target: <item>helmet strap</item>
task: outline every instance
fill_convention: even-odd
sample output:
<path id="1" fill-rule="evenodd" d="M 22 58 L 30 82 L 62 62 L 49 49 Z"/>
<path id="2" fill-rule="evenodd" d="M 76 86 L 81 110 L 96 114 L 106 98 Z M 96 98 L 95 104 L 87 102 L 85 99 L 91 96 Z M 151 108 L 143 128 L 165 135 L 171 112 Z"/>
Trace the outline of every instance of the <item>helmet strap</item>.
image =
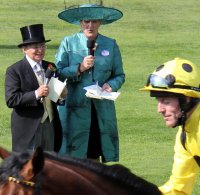
<path id="1" fill-rule="evenodd" d="M 182 110 L 181 113 L 181 119 L 180 117 L 181 122 L 180 122 L 182 126 L 182 130 L 180 138 L 182 146 L 185 148 L 186 151 L 185 141 L 186 143 L 186 137 L 185 126 L 186 116 L 186 112 Z"/>
<path id="2" fill-rule="evenodd" d="M 178 119 L 176 127 L 177 126 L 182 125 L 182 130 L 180 138 L 182 144 L 186 151 L 186 147 L 185 144 L 186 140 L 185 123 L 187 118 L 186 113 L 192 110 L 196 104 L 197 104 L 199 100 L 195 98 L 190 98 L 189 102 L 188 102 L 186 97 L 181 97 L 180 99 L 179 97 L 179 102 L 181 110 L 181 117 Z"/>
<path id="3" fill-rule="evenodd" d="M 182 97 L 178 97 L 178 100 L 179 102 L 181 115 L 180 118 L 178 118 L 176 125 L 173 127 L 176 127 L 184 124 L 186 119 L 186 113 L 187 111 L 185 110 L 188 110 L 188 103 L 186 101 L 186 97 L 184 96 Z"/>

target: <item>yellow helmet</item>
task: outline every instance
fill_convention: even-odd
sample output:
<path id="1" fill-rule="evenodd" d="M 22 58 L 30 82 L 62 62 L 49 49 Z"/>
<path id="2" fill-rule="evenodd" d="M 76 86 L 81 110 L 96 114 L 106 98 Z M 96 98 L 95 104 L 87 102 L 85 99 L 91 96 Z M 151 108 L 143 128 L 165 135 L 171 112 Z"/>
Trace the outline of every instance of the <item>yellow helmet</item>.
<path id="1" fill-rule="evenodd" d="M 159 93 L 164 92 L 168 92 L 176 94 L 180 94 L 185 96 L 197 98 L 200 98 L 200 70 L 195 64 L 190 61 L 183 59 L 179 58 L 175 58 L 174 60 L 169 61 L 158 67 L 156 69 L 149 77 L 147 81 L 147 83 L 145 87 L 140 90 L 144 91 L 159 92 Z"/>

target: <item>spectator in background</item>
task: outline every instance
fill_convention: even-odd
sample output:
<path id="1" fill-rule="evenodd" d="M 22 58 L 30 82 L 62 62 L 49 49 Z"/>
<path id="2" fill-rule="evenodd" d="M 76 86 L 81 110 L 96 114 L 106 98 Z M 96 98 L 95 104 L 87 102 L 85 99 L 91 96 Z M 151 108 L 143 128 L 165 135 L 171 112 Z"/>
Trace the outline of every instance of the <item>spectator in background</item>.
<path id="1" fill-rule="evenodd" d="M 43 60 L 45 55 L 46 47 L 45 43 L 51 40 L 45 40 L 42 24 L 34 24 L 20 28 L 23 41 L 19 46 L 24 54 L 24 58 L 7 68 L 5 83 L 5 93 L 7 106 L 13 109 L 11 116 L 12 145 L 12 151 L 21 152 L 27 149 L 33 149 L 38 146 L 41 146 L 44 150 L 59 151 L 62 139 L 62 131 L 58 113 L 55 103 L 51 101 L 46 97 L 49 91 L 48 87 L 45 83 L 45 72 L 48 68 L 55 69 L 55 65 L 51 62 Z M 53 72 L 54 76 L 57 74 Z M 63 98 L 65 95 L 63 92 Z M 44 98 L 42 102 L 42 98 Z"/>
<path id="2" fill-rule="evenodd" d="M 80 6 L 66 9 L 58 15 L 59 18 L 72 24 L 80 25 L 81 31 L 73 35 L 64 37 L 56 55 L 56 64 L 59 75 L 62 80 L 68 79 L 68 97 L 65 106 L 58 108 L 61 120 L 63 131 L 63 144 L 60 152 L 74 157 L 94 159 L 98 160 L 101 158 L 103 162 L 115 161 L 119 161 L 119 145 L 116 114 L 114 102 L 109 100 L 90 99 L 85 96 L 86 91 L 83 88 L 97 83 L 104 90 L 108 92 L 115 92 L 121 87 L 125 80 L 125 75 L 123 69 L 121 55 L 117 44 L 115 40 L 102 35 L 99 32 L 99 26 L 109 24 L 119 19 L 123 16 L 122 12 L 116 9 L 94 4 L 85 4 Z"/>
<path id="3" fill-rule="evenodd" d="M 175 59 L 165 63 L 157 68 L 149 77 L 146 86 L 141 90 L 150 91 L 150 97 L 156 97 L 158 103 L 157 110 L 162 115 L 167 126 L 172 128 L 179 127 L 176 137 L 174 161 L 172 172 L 172 174 L 168 182 L 159 188 L 164 195 L 187 195 L 191 194 L 199 172 L 200 170 L 200 69 L 193 63 L 187 60 L 179 58 L 175 58 Z"/>

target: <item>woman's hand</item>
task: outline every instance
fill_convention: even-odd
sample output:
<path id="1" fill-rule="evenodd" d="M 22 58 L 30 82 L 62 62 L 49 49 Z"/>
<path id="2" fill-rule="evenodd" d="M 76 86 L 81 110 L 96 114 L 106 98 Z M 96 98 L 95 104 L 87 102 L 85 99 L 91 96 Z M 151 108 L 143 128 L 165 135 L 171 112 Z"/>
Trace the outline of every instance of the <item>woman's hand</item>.
<path id="1" fill-rule="evenodd" d="M 102 91 L 111 92 L 112 92 L 112 89 L 108 83 L 105 83 L 102 87 Z"/>
<path id="2" fill-rule="evenodd" d="M 79 70 L 80 72 L 84 72 L 86 70 L 91 69 L 89 68 L 93 67 L 95 59 L 95 57 L 91 55 L 87 56 L 86 56 L 83 61 L 80 65 Z"/>

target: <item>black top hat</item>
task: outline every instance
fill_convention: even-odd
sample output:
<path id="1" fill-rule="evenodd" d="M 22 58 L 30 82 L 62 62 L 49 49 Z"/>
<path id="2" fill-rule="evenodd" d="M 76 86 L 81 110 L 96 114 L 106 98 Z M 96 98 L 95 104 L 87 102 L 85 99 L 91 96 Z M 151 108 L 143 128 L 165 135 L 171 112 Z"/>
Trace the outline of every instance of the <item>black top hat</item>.
<path id="1" fill-rule="evenodd" d="M 52 40 L 45 40 L 44 34 L 43 31 L 43 24 L 32 24 L 34 25 L 27 26 L 20 28 L 23 43 L 19 44 L 18 47 L 20 47 L 31 44 L 36 43 L 48 42 Z"/>

